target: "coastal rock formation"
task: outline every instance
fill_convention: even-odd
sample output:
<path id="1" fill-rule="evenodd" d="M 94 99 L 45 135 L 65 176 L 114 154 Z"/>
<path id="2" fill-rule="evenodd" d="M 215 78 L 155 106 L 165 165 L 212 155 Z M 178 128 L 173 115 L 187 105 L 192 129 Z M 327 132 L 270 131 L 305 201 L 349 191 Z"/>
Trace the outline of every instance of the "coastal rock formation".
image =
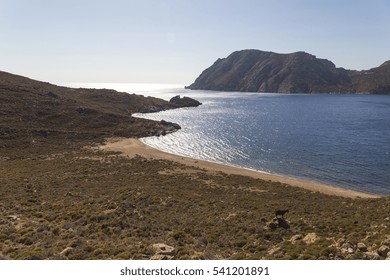
<path id="1" fill-rule="evenodd" d="M 151 113 L 163 111 L 176 108 L 191 107 L 196 107 L 202 104 L 198 101 L 194 99 L 188 97 L 184 97 L 182 98 L 178 95 L 170 99 L 168 103 L 159 104 L 155 105 L 142 107 L 139 111 L 141 113 Z"/>
<path id="2" fill-rule="evenodd" d="M 217 60 L 214 64 L 202 72 L 200 76 L 187 88 L 194 89 L 228 91 L 257 92 L 298 93 L 390 93 L 390 60 L 379 67 L 366 71 L 353 71 L 342 68 L 338 68 L 329 60 L 316 58 L 315 56 L 304 52 L 297 52 L 289 54 L 281 54 L 256 50 L 243 50 L 234 52 L 226 58 Z"/>
<path id="3" fill-rule="evenodd" d="M 147 105 L 144 107 L 140 108 L 139 113 L 153 113 L 168 110 L 172 108 L 173 107 L 167 104 L 159 104 L 157 105 L 153 105 L 149 106 Z"/>
<path id="4" fill-rule="evenodd" d="M 180 95 L 174 96 L 176 97 L 171 98 L 169 102 L 180 107 L 196 107 L 201 105 L 202 103 L 194 99 L 187 97 L 185 97 L 181 98 Z"/>
<path id="5" fill-rule="evenodd" d="M 163 136 L 169 133 L 172 133 L 182 128 L 176 123 L 169 122 L 164 120 L 161 120 L 160 123 L 163 127 L 163 129 L 157 132 L 156 136 Z"/>
<path id="6" fill-rule="evenodd" d="M 142 112 L 154 112 L 188 106 L 186 101 L 180 104 L 166 101 L 161 99 L 105 89 L 80 89 L 62 87 L 42 82 L 0 71 L 0 96 L 1 104 L 0 133 L 5 134 L 22 134 L 31 137 L 35 135 L 43 136 L 54 135 L 65 135 L 69 136 L 76 135 L 86 138 L 105 136 L 141 137 L 145 136 L 160 135 L 180 129 L 178 125 L 131 117 L 133 113 Z"/>

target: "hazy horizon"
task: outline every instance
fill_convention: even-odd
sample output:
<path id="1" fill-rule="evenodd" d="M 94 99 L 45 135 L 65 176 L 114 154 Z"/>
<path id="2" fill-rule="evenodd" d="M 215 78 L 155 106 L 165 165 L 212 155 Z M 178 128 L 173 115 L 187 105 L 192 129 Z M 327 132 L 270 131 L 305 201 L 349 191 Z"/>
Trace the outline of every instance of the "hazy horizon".
<path id="1" fill-rule="evenodd" d="M 126 1 L 122 0 L 96 1 L 0 0 L 0 31 L 4 37 L 0 46 L 1 70 L 52 83 L 97 83 L 128 83 L 191 84 L 205 68 L 209 67 L 216 60 L 227 56 L 233 51 L 245 49 L 256 49 L 281 53 L 304 51 L 321 58 L 329 59 L 339 67 L 356 70 L 369 69 L 377 66 L 390 59 L 388 51 L 390 47 L 390 3 L 384 0 L 364 1 L 310 1 L 306 0 L 292 1 L 257 1 L 253 0 L 233 1 L 181 1 L 177 0 L 155 1 Z"/>

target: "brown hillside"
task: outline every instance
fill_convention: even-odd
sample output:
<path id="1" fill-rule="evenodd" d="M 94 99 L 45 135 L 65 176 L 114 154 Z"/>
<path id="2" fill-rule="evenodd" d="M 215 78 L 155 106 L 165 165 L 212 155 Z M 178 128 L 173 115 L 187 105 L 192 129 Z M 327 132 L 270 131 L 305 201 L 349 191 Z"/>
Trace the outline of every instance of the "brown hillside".
<path id="1" fill-rule="evenodd" d="M 156 98 L 147 97 L 104 89 L 77 89 L 62 87 L 3 72 L 0 72 L 0 101 L 1 105 L 0 118 L 0 129 L 5 134 L 10 133 L 15 135 L 15 131 L 30 134 L 82 134 L 91 136 L 102 135 L 110 136 L 114 135 L 121 136 L 142 136 L 158 134 L 167 129 L 166 124 L 131 117 L 132 113 L 141 112 L 156 111 L 176 108 L 181 106 Z"/>
<path id="2" fill-rule="evenodd" d="M 366 71 L 361 71 L 357 72 L 357 74 L 353 76 L 353 80 L 354 86 L 357 92 L 362 93 L 390 93 L 390 61 L 387 61 L 380 66 Z"/>

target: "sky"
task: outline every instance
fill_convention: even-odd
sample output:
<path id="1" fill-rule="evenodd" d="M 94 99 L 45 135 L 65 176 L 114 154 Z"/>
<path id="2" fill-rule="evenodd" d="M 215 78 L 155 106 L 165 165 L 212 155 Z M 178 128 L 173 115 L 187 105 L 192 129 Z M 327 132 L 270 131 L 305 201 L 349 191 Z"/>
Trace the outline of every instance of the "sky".
<path id="1" fill-rule="evenodd" d="M 224 58 L 234 51 L 245 49 L 256 49 L 281 53 L 304 51 L 332 61 L 338 67 L 359 70 L 373 68 L 390 59 L 390 0 L 235 0 L 160 0 L 0 0 L 0 70 L 54 83 L 74 82 L 135 83 L 170 83 L 187 85 L 193 82 L 201 72 L 219 58 Z"/>

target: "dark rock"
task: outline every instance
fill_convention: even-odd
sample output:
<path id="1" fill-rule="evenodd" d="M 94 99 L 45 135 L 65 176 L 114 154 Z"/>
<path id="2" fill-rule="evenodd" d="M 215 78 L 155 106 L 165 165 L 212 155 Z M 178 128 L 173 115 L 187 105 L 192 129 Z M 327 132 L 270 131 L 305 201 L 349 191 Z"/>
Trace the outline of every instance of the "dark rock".
<path id="1" fill-rule="evenodd" d="M 378 254 L 383 257 L 387 257 L 388 252 L 390 252 L 390 247 L 386 245 L 382 245 L 378 250 Z"/>
<path id="2" fill-rule="evenodd" d="M 202 104 L 198 101 L 194 99 L 187 97 L 182 97 L 181 99 L 180 95 L 177 95 L 169 100 L 169 102 L 179 107 L 196 107 Z"/>
<path id="3" fill-rule="evenodd" d="M 169 122 L 164 120 L 161 120 L 160 123 L 165 126 L 171 126 L 175 129 L 177 129 L 175 130 L 181 129 L 180 125 L 179 125 L 176 123 Z"/>
<path id="4" fill-rule="evenodd" d="M 362 243 L 364 242 L 359 242 L 357 245 L 357 249 L 362 252 L 367 252 L 368 248 L 367 248 L 366 244 Z"/>
<path id="5" fill-rule="evenodd" d="M 176 131 L 182 128 L 176 123 L 169 122 L 164 120 L 161 120 L 160 123 L 162 127 L 161 129 L 157 131 L 156 136 L 163 136 L 169 133 L 175 132 Z"/>
<path id="6" fill-rule="evenodd" d="M 387 238 L 381 242 L 381 245 L 385 245 L 390 247 L 390 238 Z"/>
<path id="7" fill-rule="evenodd" d="M 335 67 L 331 61 L 324 59 L 319 59 L 312 55 L 304 52 L 299 52 L 288 54 L 281 54 L 256 50 L 245 50 L 235 52 L 223 59 L 219 59 L 211 66 L 202 72 L 195 82 L 186 88 L 193 89 L 229 91 L 258 92 L 299 93 L 381 93 L 390 94 L 390 61 L 383 64 L 379 67 L 366 71 L 353 71 Z"/>
<path id="8" fill-rule="evenodd" d="M 267 223 L 264 229 L 267 230 L 269 229 L 273 231 L 277 229 L 278 228 L 282 228 L 286 229 L 290 228 L 290 226 L 286 220 L 282 218 L 274 218 L 271 222 Z"/>

